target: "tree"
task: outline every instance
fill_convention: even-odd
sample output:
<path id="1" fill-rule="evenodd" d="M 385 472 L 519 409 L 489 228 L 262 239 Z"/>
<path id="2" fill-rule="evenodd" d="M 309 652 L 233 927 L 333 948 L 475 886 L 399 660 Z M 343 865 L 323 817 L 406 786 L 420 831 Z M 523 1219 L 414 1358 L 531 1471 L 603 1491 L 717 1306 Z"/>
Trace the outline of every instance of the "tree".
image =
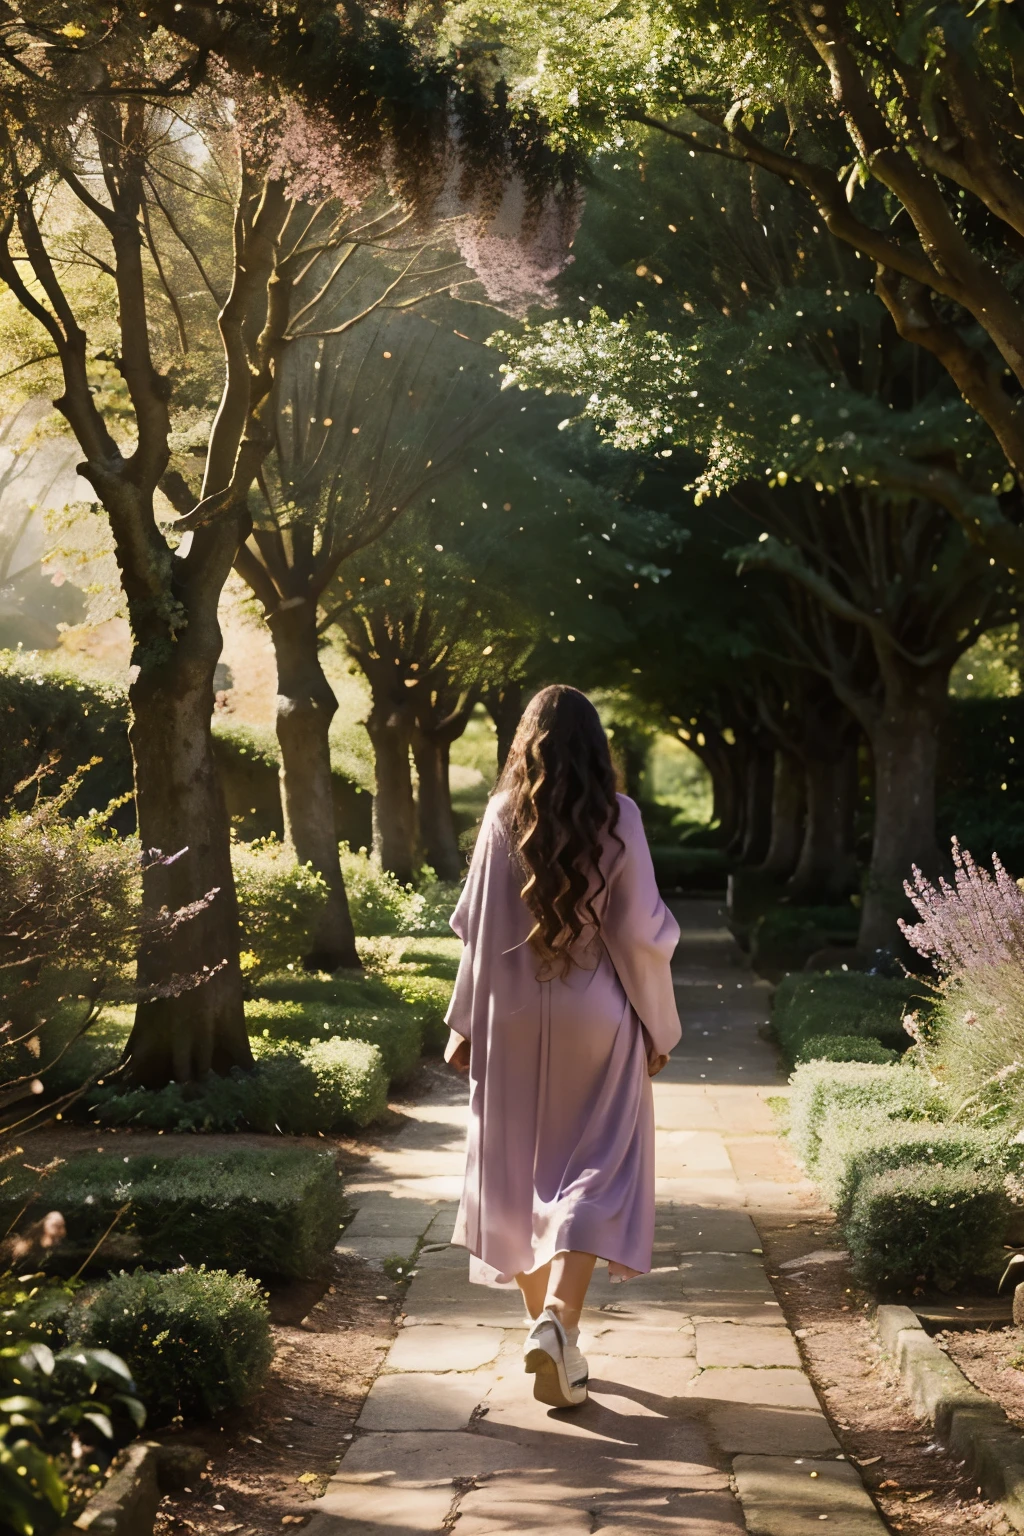
<path id="1" fill-rule="evenodd" d="M 1024 430 L 1018 405 L 1024 377 L 1024 313 L 1016 277 L 1024 218 L 1024 183 L 1017 130 L 1024 54 L 1024 20 L 1018 6 L 987 0 L 972 7 L 885 4 L 867 10 L 846 0 L 785 0 L 767 11 L 739 0 L 679 0 L 655 8 L 640 0 L 609 13 L 591 0 L 573 7 L 572 20 L 541 5 L 484 6 L 473 1 L 450 11 L 446 33 L 504 75 L 511 99 L 545 118 L 552 139 L 584 150 L 650 129 L 687 146 L 678 174 L 686 177 L 696 156 L 737 161 L 799 189 L 831 234 L 871 263 L 874 288 L 902 338 L 936 358 L 997 442 L 1004 460 L 989 482 L 967 486 L 948 470 L 941 452 L 909 454 L 902 464 L 903 490 L 941 502 L 970 538 L 1013 571 L 1024 563 L 1019 476 L 1024 469 Z M 545 56 L 543 73 L 532 67 L 539 48 Z"/>
<path id="2" fill-rule="evenodd" d="M 190 929 L 158 933 L 139 950 L 140 1003 L 128 1048 L 133 1078 L 144 1084 L 191 1079 L 251 1062 L 243 1014 L 237 923 L 226 819 L 211 747 L 212 678 L 221 647 L 216 602 L 251 520 L 249 494 L 274 443 L 275 385 L 291 322 L 292 289 L 309 266 L 344 235 L 347 215 L 332 204 L 305 205 L 292 196 L 268 149 L 261 164 L 244 144 L 233 178 L 234 252 L 219 324 L 223 345 L 220 402 L 211 428 L 200 428 L 203 471 L 198 501 L 172 460 L 173 437 L 190 405 L 187 370 L 181 378 L 163 346 L 164 328 L 152 323 L 155 294 L 168 291 L 159 248 L 150 236 L 154 206 L 173 222 L 165 185 L 184 182 L 196 198 L 207 195 L 202 169 L 175 143 L 173 115 L 145 101 L 146 59 L 127 55 L 100 69 L 106 94 L 92 95 L 84 118 L 73 94 L 55 125 L 53 100 L 21 100 L 27 119 L 15 140 L 9 117 L 2 166 L 9 209 L 0 233 L 0 272 L 16 300 L 58 359 L 64 390 L 57 403 L 86 458 L 79 471 L 91 482 L 110 521 L 134 642 L 130 696 L 138 821 L 143 846 L 166 855 L 150 862 L 143 882 L 147 911 L 176 910 L 212 896 Z M 116 318 L 101 309 L 98 328 L 113 336 L 112 370 L 85 328 L 88 316 L 66 278 L 83 260 L 99 271 L 116 296 Z M 217 102 L 203 97 L 190 125 L 224 147 L 226 132 Z M 198 970 L 209 979 L 186 1000 L 167 993 L 167 977 Z M 179 514 L 172 534 L 157 516 L 161 493 Z M 171 306 L 176 341 L 183 342 L 183 316 Z"/>
<path id="3" fill-rule="evenodd" d="M 273 638 L 278 672 L 277 719 L 286 832 L 300 862 L 312 862 L 331 890 L 307 964 L 327 970 L 359 964 L 334 833 L 328 728 L 338 705 L 318 659 L 323 603 L 343 563 L 385 533 L 427 486 L 442 478 L 493 417 L 498 400 L 496 360 L 466 337 L 468 305 L 457 306 L 446 295 L 466 279 L 465 267 L 444 253 L 424 252 L 422 237 L 409 237 L 407 216 L 392 204 L 379 218 L 367 217 L 336 259 L 325 258 L 312 269 L 296 300 L 298 317 L 311 307 L 312 319 L 293 323 L 289 353 L 279 378 L 275 452 L 261 479 L 263 498 L 252 533 L 238 553 L 235 566 L 260 600 Z M 449 728 L 438 720 L 429 729 L 438 742 Z M 446 869 L 452 860 L 437 853 Z"/>
<path id="4" fill-rule="evenodd" d="M 777 615 L 793 660 L 825 677 L 871 740 L 875 772 L 875 837 L 863 911 L 861 945 L 870 952 L 894 943 L 903 882 L 912 863 L 935 867 L 934 802 L 938 731 L 953 662 L 982 630 L 1013 612 L 1014 595 L 980 552 L 968 545 L 940 501 L 908 491 L 901 465 L 940 451 L 963 500 L 984 492 L 987 438 L 934 368 L 926 369 L 867 291 L 863 266 L 816 230 L 797 198 L 778 190 L 772 238 L 764 232 L 745 177 L 713 175 L 690 174 L 691 214 L 674 190 L 672 253 L 661 252 L 655 272 L 675 292 L 661 306 L 672 328 L 657 331 L 641 308 L 613 319 L 601 308 L 572 325 L 568 317 L 501 342 L 511 353 L 511 377 L 536 386 L 574 391 L 614 443 L 629 449 L 681 443 L 702 456 L 695 500 L 728 491 L 761 530 L 741 555 L 746 569 L 770 567 L 795 592 Z M 663 227 L 667 151 L 644 168 L 655 180 L 654 214 Z M 713 209 L 729 229 L 727 243 L 711 235 Z M 760 849 L 747 836 L 744 858 Z"/>

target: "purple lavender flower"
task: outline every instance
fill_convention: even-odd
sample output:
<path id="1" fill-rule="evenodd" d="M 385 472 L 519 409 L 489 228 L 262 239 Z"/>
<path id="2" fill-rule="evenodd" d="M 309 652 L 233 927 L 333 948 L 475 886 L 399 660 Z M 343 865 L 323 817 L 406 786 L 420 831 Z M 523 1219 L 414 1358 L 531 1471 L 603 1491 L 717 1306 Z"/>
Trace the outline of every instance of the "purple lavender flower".
<path id="1" fill-rule="evenodd" d="M 953 886 L 942 877 L 936 887 L 914 865 L 912 882 L 905 882 L 904 889 L 921 920 L 915 924 L 900 920 L 899 925 L 909 944 L 920 954 L 930 959 L 943 976 L 950 977 L 970 971 L 1009 964 L 1024 968 L 1024 893 L 1007 873 L 998 856 L 993 854 L 993 873 L 975 863 L 970 853 L 952 838 L 952 854 L 955 872 Z"/>

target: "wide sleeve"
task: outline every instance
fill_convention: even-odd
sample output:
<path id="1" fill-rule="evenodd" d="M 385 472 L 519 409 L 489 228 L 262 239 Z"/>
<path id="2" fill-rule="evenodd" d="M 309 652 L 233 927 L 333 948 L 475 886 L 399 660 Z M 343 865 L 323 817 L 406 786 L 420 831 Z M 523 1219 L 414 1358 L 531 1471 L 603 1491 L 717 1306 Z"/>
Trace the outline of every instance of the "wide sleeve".
<path id="1" fill-rule="evenodd" d="M 679 1040 L 681 1032 L 671 973 L 671 961 L 681 930 L 660 895 L 639 809 L 628 797 L 619 795 L 620 816 L 616 830 L 623 843 L 609 871 L 607 894 L 601 917 L 601 936 L 623 987 L 657 1051 L 667 1055 Z"/>
<path id="2" fill-rule="evenodd" d="M 482 958 L 478 941 L 488 898 L 488 886 L 494 874 L 495 845 L 503 836 L 495 799 L 491 799 L 478 834 L 465 884 L 449 925 L 464 944 L 451 1001 L 444 1020 L 456 1036 L 471 1040 L 477 978 Z M 458 1043 L 457 1039 L 450 1039 L 445 1055 L 447 1059 Z"/>

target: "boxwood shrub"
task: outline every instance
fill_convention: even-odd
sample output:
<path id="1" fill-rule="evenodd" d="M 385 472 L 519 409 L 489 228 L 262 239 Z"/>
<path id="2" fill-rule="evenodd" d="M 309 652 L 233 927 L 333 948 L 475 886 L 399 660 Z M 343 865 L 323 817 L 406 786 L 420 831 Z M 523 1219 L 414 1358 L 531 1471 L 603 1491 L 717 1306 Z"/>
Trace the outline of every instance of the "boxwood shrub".
<path id="1" fill-rule="evenodd" d="M 311 1045 L 332 1039 L 366 1041 L 379 1049 L 387 1075 L 391 1081 L 405 1081 L 417 1066 L 422 1051 L 423 1029 L 421 1014 L 416 1010 L 391 998 L 390 1006 L 350 1007 L 337 1004 L 263 999 L 257 999 L 246 1003 L 246 1019 L 250 1035 L 277 1041 L 301 1041 Z"/>
<path id="2" fill-rule="evenodd" d="M 1009 1201 L 996 1171 L 921 1164 L 887 1170 L 864 1180 L 856 1191 L 845 1231 L 855 1273 L 861 1281 L 883 1292 L 904 1291 L 930 1283 L 946 1291 L 974 1277 L 998 1275 L 1005 1258 L 1002 1244 L 1009 1213 Z"/>
<path id="3" fill-rule="evenodd" d="M 791 1079 L 790 1114 L 790 1136 L 795 1153 L 810 1172 L 816 1173 L 823 1140 L 831 1137 L 835 1128 L 859 1123 L 874 1124 L 881 1120 L 922 1120 L 941 1117 L 943 1105 L 925 1074 L 908 1064 L 877 1066 L 868 1064 L 816 1061 L 797 1067 Z"/>
<path id="4" fill-rule="evenodd" d="M 164 1427 L 176 1417 L 211 1417 L 250 1402 L 264 1382 L 274 1354 L 267 1303 L 257 1283 L 248 1277 L 219 1270 L 183 1269 L 171 1273 L 125 1272 L 99 1287 L 92 1299 L 73 1318 L 72 1327 L 80 1343 L 112 1350 L 127 1362 L 153 1428 Z"/>
<path id="5" fill-rule="evenodd" d="M 113 1230 L 92 1261 L 95 1269 L 141 1261 L 156 1266 L 200 1265 L 267 1276 L 306 1277 L 316 1272 L 336 1242 L 344 1207 L 341 1186 L 331 1152 L 304 1148 L 238 1150 L 215 1156 L 176 1155 L 159 1152 L 122 1156 L 119 1149 L 73 1157 L 42 1180 L 22 1165 L 0 1192 L 0 1219 L 7 1230 L 23 1210 L 29 1222 L 48 1210 L 61 1210 L 67 1226 L 68 1238 L 55 1252 L 53 1264 L 64 1272 L 76 1270 L 113 1222 Z"/>
<path id="6" fill-rule="evenodd" d="M 892 1049 L 884 1046 L 875 1038 L 868 1036 L 844 1035 L 821 1035 L 809 1038 L 800 1046 L 797 1056 L 797 1065 L 817 1061 L 858 1062 L 880 1065 L 892 1064 L 898 1060 L 898 1053 Z"/>
<path id="7" fill-rule="evenodd" d="M 765 976 L 776 977 L 787 971 L 801 968 L 815 952 L 828 946 L 846 943 L 853 945 L 859 924 L 859 913 L 853 906 L 847 904 L 842 906 L 814 907 L 784 905 L 772 906 L 755 923 L 751 937 L 751 962 L 754 969 Z"/>
<path id="8" fill-rule="evenodd" d="M 780 981 L 774 997 L 772 1024 L 787 1064 L 795 1064 L 806 1041 L 825 1035 L 868 1037 L 877 1039 L 883 1046 L 903 1052 L 911 1043 L 901 1023 L 906 1012 L 929 1007 L 929 991 L 911 979 L 884 977 L 861 972 L 839 971 L 790 973 Z"/>
<path id="9" fill-rule="evenodd" d="M 159 1090 L 122 1088 L 116 1083 L 94 1089 L 84 1100 L 95 1122 L 115 1126 L 128 1125 L 175 1131 L 227 1131 L 244 1128 L 257 1131 L 307 1135 L 364 1127 L 380 1117 L 386 1109 L 388 1080 L 379 1048 L 364 1041 L 333 1038 L 310 1045 L 259 1038 L 251 1041 L 257 1065 L 251 1073 L 235 1070 L 225 1076 L 211 1075 L 200 1084 L 171 1084 Z"/>
<path id="10" fill-rule="evenodd" d="M 914 1167 L 1000 1169 L 1003 1158 L 1002 1142 L 990 1132 L 963 1125 L 874 1118 L 830 1125 L 828 1135 L 822 1138 L 816 1173 L 837 1214 L 844 1220 L 848 1217 L 859 1188 L 877 1174 L 893 1169 Z"/>

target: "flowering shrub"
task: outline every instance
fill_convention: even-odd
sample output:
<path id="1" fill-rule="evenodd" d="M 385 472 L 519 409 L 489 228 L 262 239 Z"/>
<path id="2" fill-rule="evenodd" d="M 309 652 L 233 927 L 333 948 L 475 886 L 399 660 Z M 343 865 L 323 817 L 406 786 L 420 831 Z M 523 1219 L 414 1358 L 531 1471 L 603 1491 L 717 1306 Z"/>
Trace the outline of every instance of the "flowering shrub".
<path id="1" fill-rule="evenodd" d="M 912 882 L 905 883 L 904 889 L 921 920 L 915 925 L 900 919 L 900 929 L 913 949 L 933 962 L 941 974 L 948 977 L 983 968 L 1011 964 L 1024 967 L 1024 894 L 1005 870 L 997 854 L 992 856 L 994 875 L 978 865 L 954 837 L 952 851 L 955 873 L 952 887 L 944 878 L 935 886 L 914 865 Z"/>

